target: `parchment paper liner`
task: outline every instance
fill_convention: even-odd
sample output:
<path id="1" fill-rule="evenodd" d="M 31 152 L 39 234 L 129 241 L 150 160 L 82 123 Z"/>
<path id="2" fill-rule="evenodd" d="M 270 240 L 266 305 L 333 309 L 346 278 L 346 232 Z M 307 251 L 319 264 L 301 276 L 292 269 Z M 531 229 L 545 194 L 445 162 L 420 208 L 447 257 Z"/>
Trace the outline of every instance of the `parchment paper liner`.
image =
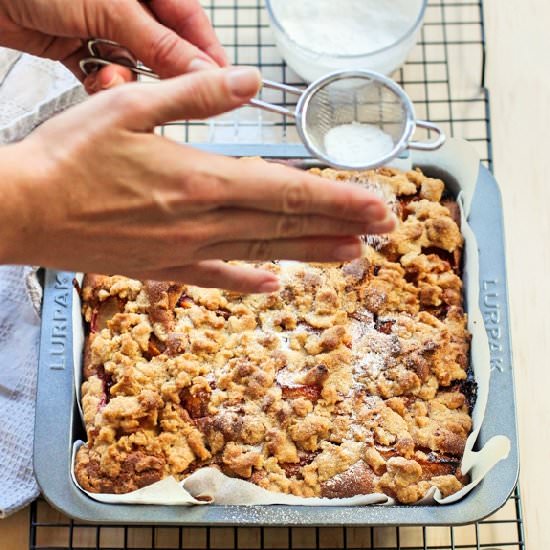
<path id="1" fill-rule="evenodd" d="M 462 213 L 462 232 L 465 238 L 463 275 L 466 310 L 468 314 L 468 328 L 472 335 L 471 352 L 471 362 L 478 388 L 477 399 L 472 415 L 474 429 L 467 440 L 461 468 L 463 473 L 470 474 L 471 482 L 453 495 L 443 498 L 439 490 L 433 487 L 418 504 L 450 504 L 461 499 L 480 483 L 493 466 L 508 456 L 511 444 L 506 436 L 494 436 L 478 451 L 473 451 L 484 417 L 488 396 L 491 371 L 489 343 L 479 305 L 479 259 L 476 239 L 467 221 L 478 178 L 480 159 L 473 147 L 465 141 L 451 138 L 440 151 L 433 153 L 413 153 L 407 167 L 401 159 L 397 167 L 407 170 L 411 164 L 437 167 L 451 174 L 459 184 L 458 202 Z M 374 504 L 395 504 L 394 500 L 383 494 L 360 495 L 352 498 L 339 499 L 305 498 L 268 491 L 244 480 L 231 478 L 212 468 L 207 467 L 198 470 L 181 482 L 170 476 L 154 484 L 123 495 L 89 493 L 81 488 L 71 471 L 73 482 L 90 497 L 100 502 L 118 504 L 201 505 L 212 503 L 223 505 L 264 505 L 275 504 L 321 506 L 354 506 Z M 84 342 L 84 330 L 78 294 L 74 290 L 73 303 L 73 345 L 76 393 L 81 416 L 80 391 L 82 380 L 82 353 Z M 73 466 L 77 450 L 84 442 L 76 441 L 73 446 Z"/>

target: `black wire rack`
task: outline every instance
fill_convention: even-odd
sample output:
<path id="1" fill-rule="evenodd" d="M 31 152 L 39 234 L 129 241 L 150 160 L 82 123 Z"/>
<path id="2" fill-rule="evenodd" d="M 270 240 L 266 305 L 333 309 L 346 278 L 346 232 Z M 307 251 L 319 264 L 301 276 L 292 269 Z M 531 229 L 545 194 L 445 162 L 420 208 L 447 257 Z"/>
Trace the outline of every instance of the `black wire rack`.
<path id="1" fill-rule="evenodd" d="M 351 528 L 196 528 L 116 525 L 102 526 L 72 520 L 53 509 L 41 498 L 31 506 L 29 550 L 130 549 L 144 550 L 155 549 L 339 549 L 436 550 L 525 549 L 525 543 L 520 492 L 517 488 L 504 508 L 487 520 L 463 527 Z M 465 138 L 475 145 L 484 163 L 492 170 L 493 164 L 491 144 L 490 103 L 484 76 L 486 62 L 483 0 L 430 0 L 419 42 L 405 66 L 392 76 L 403 86 L 415 104 L 417 116 L 440 124 L 449 135 Z M 276 47 L 262 0 L 201 0 L 234 63 L 259 66 L 265 78 L 300 86 L 303 82 L 281 59 Z M 249 108 L 244 108 L 208 121 L 170 123 L 158 129 L 161 134 L 186 142 L 266 143 L 297 142 L 298 138 L 292 121 Z M 293 99 L 282 92 L 266 90 L 263 98 L 277 104 L 291 105 Z"/>
<path id="2" fill-rule="evenodd" d="M 520 494 L 517 488 L 504 508 L 491 518 L 472 525 L 457 527 L 423 527 L 285 528 L 260 528 L 158 527 L 151 525 L 134 526 L 118 525 L 101 526 L 72 520 L 54 510 L 42 499 L 32 504 L 30 519 L 30 550 L 75 550 L 92 549 L 101 550 L 130 549 L 141 550 L 164 549 L 196 550 L 233 549 L 261 550 L 268 549 L 293 549 L 314 550 L 347 549 L 352 550 L 373 549 L 396 550 L 525 550 Z"/>

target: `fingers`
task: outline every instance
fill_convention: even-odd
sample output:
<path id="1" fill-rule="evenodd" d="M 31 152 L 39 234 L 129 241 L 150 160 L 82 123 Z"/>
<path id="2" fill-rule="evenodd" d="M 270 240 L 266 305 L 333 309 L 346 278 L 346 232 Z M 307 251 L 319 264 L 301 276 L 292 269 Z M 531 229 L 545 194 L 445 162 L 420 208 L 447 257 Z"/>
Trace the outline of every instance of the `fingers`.
<path id="1" fill-rule="evenodd" d="M 202 50 L 221 66 L 228 66 L 227 56 L 214 31 L 205 11 L 197 0 L 187 0 L 183 2 L 179 0 L 154 0 L 149 3 L 150 8 L 161 23 L 174 30 L 179 36 L 184 38 Z"/>
<path id="2" fill-rule="evenodd" d="M 263 293 L 274 292 L 278 290 L 279 284 L 277 276 L 270 272 L 248 266 L 236 266 L 217 260 L 209 260 L 186 266 L 170 268 L 148 272 L 136 274 L 137 278 L 170 281 L 179 281 L 206 288 L 220 288 L 245 293 Z"/>
<path id="3" fill-rule="evenodd" d="M 361 256 L 362 250 L 361 240 L 357 237 L 324 237 L 322 238 L 306 238 L 271 240 L 247 240 L 213 244 L 200 248 L 195 255 L 196 259 L 226 258 L 252 261 L 267 260 L 292 260 L 310 262 L 341 262 L 350 261 Z"/>
<path id="4" fill-rule="evenodd" d="M 213 59 L 199 48 L 181 37 L 172 29 L 157 21 L 137 2 L 113 2 L 109 0 L 103 0 L 102 2 L 92 3 L 90 9 L 94 11 L 92 25 L 98 29 L 93 35 L 115 41 L 127 47 L 135 56 L 152 69 L 162 78 L 172 77 L 188 72 L 205 68 L 212 68 L 217 66 Z"/>
<path id="5" fill-rule="evenodd" d="M 118 65 L 109 65 L 87 76 L 83 83 L 87 92 L 91 94 L 111 89 L 125 83 L 131 82 L 135 80 L 135 76 L 129 68 Z"/>
<path id="6" fill-rule="evenodd" d="M 163 123 L 180 119 L 201 119 L 227 112 L 244 104 L 256 94 L 261 84 L 261 75 L 257 69 L 250 67 L 233 67 L 225 69 L 218 69 L 203 71 L 164 81 L 153 86 L 137 85 L 132 89 L 128 87 L 120 91 L 120 114 L 127 129 L 144 131 Z"/>
<path id="7" fill-rule="evenodd" d="M 358 184 L 344 181 L 334 181 L 311 174 L 299 169 L 265 161 L 261 159 L 235 159 L 213 154 L 187 147 L 155 137 L 155 142 L 146 146 L 150 149 L 156 148 L 157 170 L 169 166 L 166 176 L 172 179 L 179 190 L 179 198 L 176 189 L 174 196 L 166 201 L 167 208 L 174 217 L 185 216 L 192 212 L 215 212 L 221 209 L 255 210 L 272 213 L 299 216 L 315 215 L 328 217 L 343 222 L 357 222 L 368 225 L 368 233 L 384 233 L 394 230 L 395 221 L 386 204 L 381 198 Z M 135 114 L 125 124 L 137 123 Z M 196 75 L 202 78 L 206 73 L 216 71 L 206 71 Z M 366 233 L 361 225 L 359 234 Z"/>
<path id="8" fill-rule="evenodd" d="M 219 206 L 258 210 L 295 215 L 303 215 L 312 214 L 325 216 L 343 221 L 360 222 L 383 222 L 389 214 L 386 204 L 376 195 L 357 184 L 340 181 L 334 181 L 310 174 L 302 170 L 264 161 L 260 159 L 230 159 L 192 150 L 194 174 L 186 180 L 186 192 L 200 201 L 212 203 L 214 197 Z M 189 177 L 189 161 L 181 160 L 187 167 L 187 174 Z"/>
<path id="9" fill-rule="evenodd" d="M 365 235 L 387 233 L 391 232 L 395 226 L 395 219 L 392 214 L 382 221 L 371 220 L 354 222 L 325 216 L 307 215 L 279 214 L 260 212 L 252 210 L 222 209 L 214 212 L 211 222 L 204 220 L 203 224 L 208 224 L 214 237 L 210 240 L 210 244 L 232 240 L 246 240 L 250 238 L 252 227 L 254 239 L 283 239 L 329 235 L 334 236 Z"/>

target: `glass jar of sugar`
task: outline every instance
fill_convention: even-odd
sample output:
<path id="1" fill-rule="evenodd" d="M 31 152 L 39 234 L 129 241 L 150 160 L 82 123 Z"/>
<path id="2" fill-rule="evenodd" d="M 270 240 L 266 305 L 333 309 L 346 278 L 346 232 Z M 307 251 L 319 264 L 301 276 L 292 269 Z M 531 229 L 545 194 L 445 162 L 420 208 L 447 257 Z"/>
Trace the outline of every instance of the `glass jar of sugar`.
<path id="1" fill-rule="evenodd" d="M 330 72 L 345 69 L 369 69 L 388 75 L 403 64 L 417 41 L 427 5 L 428 0 L 265 0 L 278 48 L 288 65 L 306 81 L 311 82 Z"/>

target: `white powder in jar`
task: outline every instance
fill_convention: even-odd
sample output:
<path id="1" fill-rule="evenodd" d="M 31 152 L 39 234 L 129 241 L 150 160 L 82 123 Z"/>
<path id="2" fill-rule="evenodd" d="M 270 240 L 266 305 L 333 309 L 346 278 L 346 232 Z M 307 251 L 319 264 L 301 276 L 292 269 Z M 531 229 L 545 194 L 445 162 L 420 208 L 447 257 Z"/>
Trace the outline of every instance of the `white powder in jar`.
<path id="1" fill-rule="evenodd" d="M 275 15 L 290 38 L 301 46 L 316 52 L 334 55 L 356 55 L 370 53 L 392 45 L 406 35 L 419 16 L 423 0 L 272 0 L 272 7 Z"/>
<path id="2" fill-rule="evenodd" d="M 337 126 L 328 131 L 324 139 L 325 150 L 328 156 L 339 164 L 351 166 L 366 165 L 373 163 L 388 155 L 392 151 L 394 144 L 392 137 L 377 126 L 353 122 L 354 123 Z"/>

